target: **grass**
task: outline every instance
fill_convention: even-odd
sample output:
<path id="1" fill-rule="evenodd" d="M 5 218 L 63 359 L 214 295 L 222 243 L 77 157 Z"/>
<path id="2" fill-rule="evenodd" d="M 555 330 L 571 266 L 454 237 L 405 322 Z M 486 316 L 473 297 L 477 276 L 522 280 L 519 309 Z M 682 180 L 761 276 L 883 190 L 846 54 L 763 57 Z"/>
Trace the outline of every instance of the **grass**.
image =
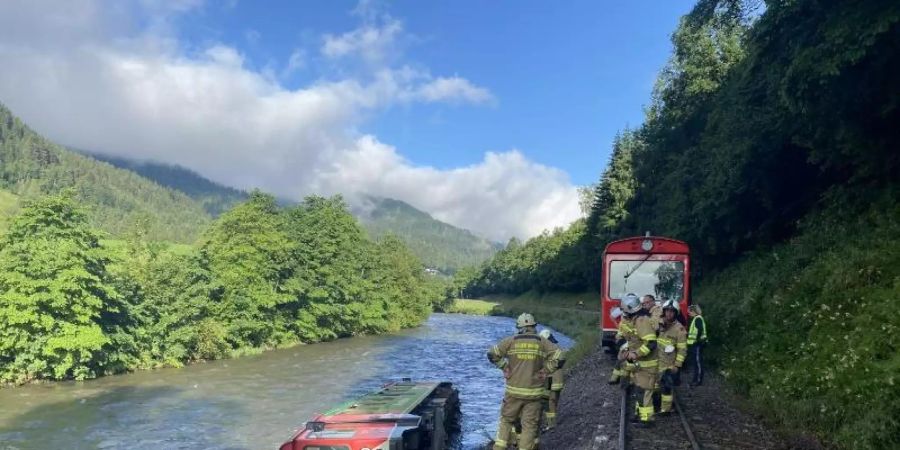
<path id="1" fill-rule="evenodd" d="M 446 312 L 476 315 L 493 315 L 515 317 L 525 311 L 534 315 L 537 321 L 563 333 L 577 342 L 567 354 L 566 368 L 572 368 L 583 358 L 596 349 L 600 336 L 598 325 L 599 315 L 599 296 L 594 293 L 554 293 L 540 294 L 532 291 L 518 296 L 492 296 L 482 299 L 457 299 Z M 583 309 L 579 306 L 579 302 L 583 302 Z"/>
<path id="2" fill-rule="evenodd" d="M 831 203 L 839 206 L 806 218 L 798 235 L 786 243 L 751 256 L 699 283 L 693 299 L 702 305 L 710 331 L 711 353 L 722 375 L 768 417 L 789 430 L 807 430 L 840 448 L 859 449 L 900 448 L 900 316 L 897 312 L 900 288 L 900 196 L 889 192 L 868 208 L 855 207 L 853 198 Z"/>
<path id="3" fill-rule="evenodd" d="M 8 219 L 17 212 L 19 205 L 19 199 L 16 195 L 4 190 L 0 190 L 0 230 L 6 229 Z"/>
<path id="4" fill-rule="evenodd" d="M 499 306 L 499 303 L 490 301 L 473 299 L 456 299 L 451 306 L 447 308 L 445 312 L 448 313 L 486 316 L 493 315 L 494 309 Z"/>

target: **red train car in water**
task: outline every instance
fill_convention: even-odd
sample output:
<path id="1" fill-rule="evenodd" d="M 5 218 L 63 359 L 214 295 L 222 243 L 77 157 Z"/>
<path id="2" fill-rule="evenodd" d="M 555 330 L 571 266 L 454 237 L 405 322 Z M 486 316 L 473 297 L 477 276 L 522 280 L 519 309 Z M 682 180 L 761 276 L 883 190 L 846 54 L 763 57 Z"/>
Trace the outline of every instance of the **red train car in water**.
<path id="1" fill-rule="evenodd" d="M 602 309 L 601 322 L 603 345 L 613 347 L 618 324 L 618 309 L 622 298 L 630 292 L 642 297 L 648 294 L 653 295 L 658 301 L 673 299 L 679 302 L 682 315 L 686 318 L 689 303 L 690 249 L 685 242 L 665 237 L 650 236 L 648 232 L 647 236 L 630 238 L 614 241 L 607 245 L 602 256 L 601 309 Z"/>
<path id="2" fill-rule="evenodd" d="M 457 390 L 448 382 L 414 382 L 408 379 L 391 383 L 378 390 L 353 401 L 338 406 L 306 423 L 303 429 L 296 432 L 289 441 L 280 446 L 280 450 L 445 450 L 453 437 L 458 434 L 459 403 Z"/>

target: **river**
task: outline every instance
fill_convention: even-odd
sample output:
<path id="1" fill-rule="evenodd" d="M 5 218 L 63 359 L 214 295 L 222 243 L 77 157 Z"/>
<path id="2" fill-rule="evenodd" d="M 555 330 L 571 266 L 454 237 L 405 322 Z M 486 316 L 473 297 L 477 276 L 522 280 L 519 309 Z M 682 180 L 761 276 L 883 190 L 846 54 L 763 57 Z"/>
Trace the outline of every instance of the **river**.
<path id="1" fill-rule="evenodd" d="M 0 450 L 51 449 L 232 449 L 237 450 L 276 449 L 302 422 L 333 405 L 381 386 L 385 382 L 405 377 L 421 380 L 450 380 L 459 387 L 462 407 L 462 449 L 471 449 L 483 444 L 496 428 L 503 388 L 502 374 L 486 361 L 485 351 L 493 343 L 514 331 L 514 321 L 508 318 L 435 314 L 421 327 L 390 335 L 361 337 L 271 351 L 257 355 L 193 365 L 184 368 L 145 371 L 81 382 L 61 382 L 0 389 Z M 563 347 L 571 346 L 571 340 L 557 333 Z"/>

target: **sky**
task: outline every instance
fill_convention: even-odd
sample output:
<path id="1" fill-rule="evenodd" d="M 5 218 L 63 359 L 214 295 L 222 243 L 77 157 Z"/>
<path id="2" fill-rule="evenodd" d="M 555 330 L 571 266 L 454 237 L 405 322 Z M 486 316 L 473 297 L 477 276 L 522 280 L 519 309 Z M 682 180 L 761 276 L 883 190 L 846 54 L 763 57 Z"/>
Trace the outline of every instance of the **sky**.
<path id="1" fill-rule="evenodd" d="M 217 182 L 244 189 L 258 188 L 293 200 L 309 194 L 354 196 L 359 193 L 401 199 L 439 219 L 502 242 L 512 236 L 526 238 L 580 218 L 576 187 L 596 182 L 606 164 L 615 132 L 641 124 L 655 78 L 671 53 L 670 33 L 694 2 L 679 0 L 545 2 L 541 1 L 451 2 L 402 1 L 96 0 L 7 0 L 0 3 L 0 100 L 36 130 L 59 143 L 84 150 L 185 166 Z"/>

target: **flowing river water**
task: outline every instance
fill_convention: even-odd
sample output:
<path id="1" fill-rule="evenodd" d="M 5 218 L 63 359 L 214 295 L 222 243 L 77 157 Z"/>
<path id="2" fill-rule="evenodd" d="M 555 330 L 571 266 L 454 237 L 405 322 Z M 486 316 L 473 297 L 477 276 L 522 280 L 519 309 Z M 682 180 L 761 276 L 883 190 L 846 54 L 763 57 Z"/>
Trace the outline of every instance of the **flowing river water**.
<path id="1" fill-rule="evenodd" d="M 0 389 L 0 449 L 226 449 L 255 450 L 276 449 L 304 421 L 338 403 L 374 389 L 391 380 L 407 377 L 419 380 L 450 380 L 459 387 L 462 407 L 462 449 L 473 449 L 486 442 L 496 429 L 503 389 L 502 374 L 486 361 L 485 352 L 489 346 L 514 331 L 514 321 L 508 318 L 434 314 L 422 327 L 391 335 L 360 337 L 266 352 L 258 355 L 193 365 L 184 368 L 144 371 L 83 382 L 64 382 Z M 573 344 L 569 338 L 556 333 L 564 348 Z"/>

